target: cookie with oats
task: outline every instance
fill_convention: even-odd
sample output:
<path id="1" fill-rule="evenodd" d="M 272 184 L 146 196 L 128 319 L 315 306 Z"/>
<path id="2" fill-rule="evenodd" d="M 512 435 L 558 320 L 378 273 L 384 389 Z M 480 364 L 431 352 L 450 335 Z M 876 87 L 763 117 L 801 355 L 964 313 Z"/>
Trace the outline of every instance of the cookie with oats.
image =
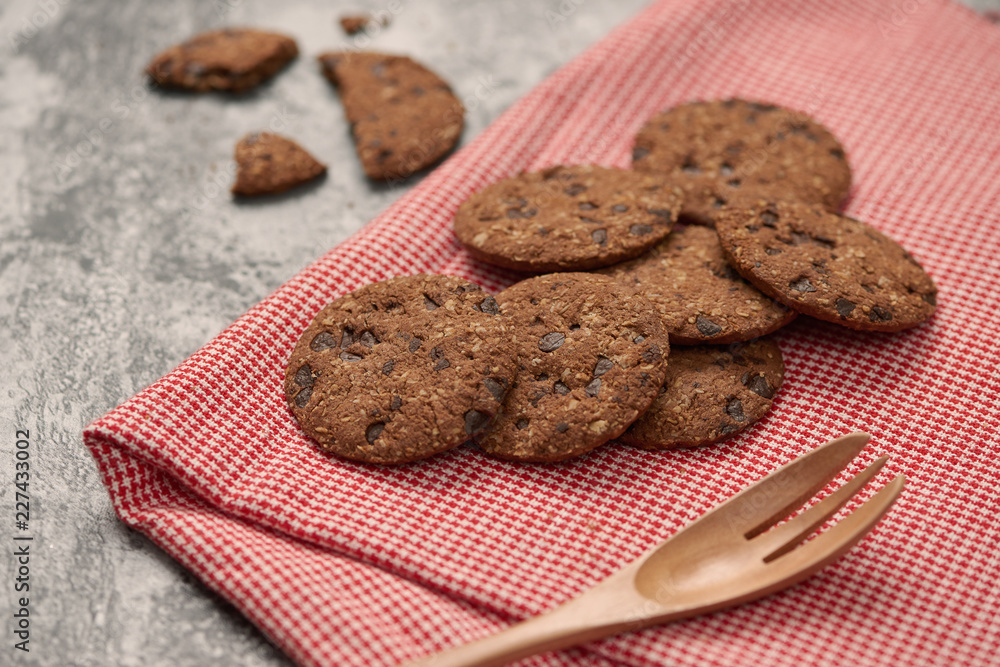
<path id="1" fill-rule="evenodd" d="M 231 189 L 235 195 L 247 197 L 280 193 L 311 181 L 326 173 L 326 166 L 319 162 L 296 142 L 276 134 L 264 132 L 246 135 L 236 146 L 234 157 L 237 167 L 236 179 Z"/>
<path id="2" fill-rule="evenodd" d="M 859 330 L 893 332 L 915 327 L 930 317 L 935 310 L 937 289 L 933 280 L 904 248 L 887 236 L 862 221 L 825 211 L 821 206 L 760 200 L 751 208 L 729 210 L 720 216 L 716 225 L 723 249 L 732 266 L 762 291 L 801 313 Z"/>
<path id="3" fill-rule="evenodd" d="M 646 299 L 608 277 L 583 273 L 547 274 L 519 282 L 496 296 L 502 314 L 510 317 L 517 340 L 519 362 L 515 383 L 504 402 L 501 414 L 493 425 L 475 437 L 476 444 L 490 455 L 509 460 L 547 462 L 577 457 L 620 435 L 647 408 L 659 391 L 666 371 L 669 340 L 660 316 Z"/>
<path id="4" fill-rule="evenodd" d="M 202 92 L 214 90 L 241 93 L 251 89 L 272 77 L 298 55 L 298 46 L 292 38 L 280 34 L 246 28 L 228 28 L 203 33 L 158 54 L 146 68 L 146 72 L 160 87 Z"/>
<path id="5" fill-rule="evenodd" d="M 599 271 L 633 288 L 652 302 L 664 317 L 672 345 L 722 344 L 749 340 L 772 332 L 793 320 L 797 312 L 764 294 L 740 276 L 726 261 L 715 230 L 704 226 L 683 226 L 674 229 L 666 239 L 642 256 Z"/>
<path id="6" fill-rule="evenodd" d="M 500 313 L 496 301 L 478 286 L 456 277 L 437 275 L 413 275 L 371 284 L 336 300 L 322 309 L 301 337 L 289 360 L 284 385 L 287 402 L 302 428 L 324 450 L 351 460 L 383 464 L 397 464 L 424 458 L 459 445 L 485 428 L 495 417 L 514 377 L 517 360 L 511 325 Z"/>
<path id="7" fill-rule="evenodd" d="M 636 136 L 633 152 L 633 168 L 643 172 L 661 174 L 668 183 L 682 186 L 685 196 L 683 216 L 699 224 L 711 224 L 726 205 L 738 205 L 750 196 L 818 204 L 832 211 L 838 210 L 848 193 L 851 183 L 851 172 L 844 149 L 830 131 L 806 114 L 777 106 L 737 99 L 682 104 L 651 118 Z"/>
<path id="8" fill-rule="evenodd" d="M 619 440 L 623 442 L 654 450 L 705 445 L 731 437 L 760 419 L 768 412 L 784 378 L 784 367 L 780 349 L 771 338 L 761 338 L 753 341 L 722 346 L 673 347 L 665 380 L 658 395 L 647 412 L 636 421 Z"/>
<path id="9" fill-rule="evenodd" d="M 459 207 L 454 223 L 454 231 L 460 242 L 478 259 L 507 268 L 536 272 L 582 270 L 605 266 L 639 255 L 663 239 L 670 231 L 681 209 L 682 196 L 679 190 L 663 184 L 661 179 L 632 171 L 591 165 L 555 167 L 521 174 L 498 182 L 473 195 Z"/>

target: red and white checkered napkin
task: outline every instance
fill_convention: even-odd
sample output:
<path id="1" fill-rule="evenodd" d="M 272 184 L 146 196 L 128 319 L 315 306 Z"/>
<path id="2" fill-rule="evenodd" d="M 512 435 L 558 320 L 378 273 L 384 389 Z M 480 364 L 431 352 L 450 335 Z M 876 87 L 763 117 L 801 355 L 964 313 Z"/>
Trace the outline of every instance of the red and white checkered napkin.
<path id="1" fill-rule="evenodd" d="M 767 3 L 669 0 L 658 2 L 549 78 L 366 228 L 295 277 L 166 377 L 89 427 L 85 434 L 122 519 L 146 534 L 241 610 L 295 660 L 306 665 L 387 665 L 499 630 L 515 620 L 544 611 L 588 587 L 753 480 L 823 441 L 853 430 L 869 430 L 874 439 L 854 472 L 883 452 L 891 454 L 888 475 L 905 472 L 908 488 L 886 520 L 848 555 L 800 586 L 752 605 L 607 641 L 578 651 L 533 659 L 535 665 L 982 664 L 1000 655 L 997 582 L 1000 569 L 1000 420 L 1000 352 L 1000 30 L 959 5 L 932 0 L 872 4 L 869 0 Z M 413 465 L 390 468 L 353 464 L 323 455 L 303 436 L 284 404 L 280 383 L 292 346 L 320 306 L 370 281 L 423 271 L 457 274 L 499 290 L 514 276 L 471 261 L 451 237 L 450 222 L 458 203 L 483 186 L 517 172 L 562 162 L 628 166 L 631 137 L 651 114 L 678 102 L 741 95 L 806 110 L 832 129 L 847 147 L 856 182 L 848 210 L 902 242 L 923 264 L 940 286 L 940 307 L 930 323 L 898 335 L 863 334 L 803 318 L 779 334 L 788 376 L 770 414 L 749 431 L 720 446 L 656 454 L 613 444 L 579 460 L 559 465 L 521 465 L 494 461 L 467 446 Z"/>

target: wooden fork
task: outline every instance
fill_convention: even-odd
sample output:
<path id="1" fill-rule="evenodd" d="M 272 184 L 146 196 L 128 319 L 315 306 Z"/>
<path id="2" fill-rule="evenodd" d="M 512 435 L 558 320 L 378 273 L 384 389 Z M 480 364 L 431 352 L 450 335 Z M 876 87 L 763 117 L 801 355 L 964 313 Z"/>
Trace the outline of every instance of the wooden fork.
<path id="1" fill-rule="evenodd" d="M 856 457 L 870 439 L 867 433 L 857 432 L 830 441 L 787 464 L 726 501 L 579 596 L 546 613 L 513 626 L 497 634 L 408 664 L 412 667 L 486 667 L 502 665 L 537 653 L 562 649 L 613 635 L 718 610 L 757 599 L 798 583 L 844 554 L 879 522 L 903 489 L 905 479 L 901 474 L 879 490 L 875 495 L 827 530 L 803 543 L 879 472 L 887 457 L 883 456 L 826 498 L 793 518 L 777 526 L 825 486 Z"/>

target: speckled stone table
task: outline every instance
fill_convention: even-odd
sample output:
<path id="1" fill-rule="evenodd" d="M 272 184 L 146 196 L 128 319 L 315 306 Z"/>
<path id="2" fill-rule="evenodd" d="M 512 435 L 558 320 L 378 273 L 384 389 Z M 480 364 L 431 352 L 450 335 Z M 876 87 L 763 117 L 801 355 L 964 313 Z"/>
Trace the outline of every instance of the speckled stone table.
<path id="1" fill-rule="evenodd" d="M 349 45 L 410 54 L 449 80 L 468 108 L 465 143 L 544 77 L 642 7 L 643 0 L 411 0 L 338 2 L 217 0 L 158 3 L 112 0 L 18 0 L 0 5 L 0 315 L 4 336 L 0 352 L 0 490 L 2 558 L 0 665 L 283 665 L 289 662 L 260 632 L 147 540 L 119 523 L 80 436 L 85 425 L 162 376 L 317 256 L 346 238 L 414 184 L 372 185 L 363 177 L 336 94 L 319 74 L 314 58 L 322 50 Z M 150 90 L 141 72 L 152 54 L 196 32 L 225 25 L 253 25 L 285 32 L 298 39 L 303 56 L 271 83 L 243 97 L 194 96 Z M 294 137 L 331 168 L 323 182 L 267 201 L 235 203 L 228 193 L 233 145 L 243 133 L 268 129 Z M 28 431 L 30 520 L 24 532 L 15 528 L 17 430 Z M 392 24 L 371 37 L 347 38 L 336 23 L 340 14 L 364 9 L 391 14 Z M 14 536 L 31 536 L 29 592 L 14 591 L 20 565 L 13 554 Z M 21 595 L 30 598 L 30 653 L 15 650 L 15 613 Z M 981 8 L 1000 8 L 1000 0 L 974 3 Z"/>

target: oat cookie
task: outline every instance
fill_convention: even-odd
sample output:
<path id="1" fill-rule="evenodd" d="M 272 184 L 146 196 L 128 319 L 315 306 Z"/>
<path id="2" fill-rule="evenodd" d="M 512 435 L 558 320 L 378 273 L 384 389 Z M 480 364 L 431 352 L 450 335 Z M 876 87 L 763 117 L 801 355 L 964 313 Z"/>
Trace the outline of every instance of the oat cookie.
<path id="1" fill-rule="evenodd" d="M 749 340 L 772 332 L 793 320 L 797 312 L 765 295 L 744 279 L 729 265 L 722 251 L 716 231 L 706 226 L 680 226 L 650 251 L 640 257 L 599 271 L 633 288 L 652 302 L 662 314 L 670 334 L 670 342 L 675 345 L 718 344 Z"/>
<path id="2" fill-rule="evenodd" d="M 782 202 L 759 201 L 753 208 L 727 211 L 717 220 L 717 228 L 724 251 L 731 264 L 746 278 L 764 292 L 801 313 L 859 330 L 893 332 L 917 326 L 931 316 L 935 308 L 937 290 L 933 281 L 908 252 L 893 240 L 860 220 L 824 211 L 822 207 Z"/>
<path id="3" fill-rule="evenodd" d="M 182 89 L 198 92 L 215 90 L 239 93 L 247 91 L 273 76 L 299 54 L 296 42 L 291 38 L 280 34 L 244 28 L 230 28 L 202 33 L 157 55 L 146 68 L 146 73 L 161 87 Z"/>
<path id="4" fill-rule="evenodd" d="M 784 380 L 784 367 L 779 346 L 771 338 L 761 338 L 754 341 L 721 346 L 676 347 L 672 349 L 665 381 L 659 394 L 647 412 L 636 421 L 620 439 L 624 442 L 648 449 L 666 449 L 704 445 L 725 439 L 745 429 L 766 414 Z"/>
<path id="5" fill-rule="evenodd" d="M 593 274 L 567 273 L 538 276 L 512 286 L 496 297 L 502 313 L 511 319 L 518 344 L 519 365 L 516 380 L 495 423 L 474 439 L 485 452 L 504 459 L 542 462 L 563 460 L 586 453 L 622 433 L 648 406 L 658 392 L 666 372 L 669 341 L 662 320 L 647 300 L 610 278 Z"/>
<path id="6" fill-rule="evenodd" d="M 276 194 L 313 180 L 326 173 L 326 166 L 322 164 L 295 142 L 279 135 L 264 132 L 247 135 L 236 145 L 234 158 L 237 165 L 236 179 L 232 189 L 233 193 L 240 196 L 254 196 Z"/>
<path id="7" fill-rule="evenodd" d="M 515 342 L 509 321 L 500 315 L 496 301 L 476 285 L 454 276 L 414 275 L 371 284 L 338 299 L 323 308 L 300 339 L 289 361 L 284 386 L 289 406 L 303 429 L 325 450 L 352 460 L 386 464 L 404 463 L 430 456 L 465 442 L 492 422 L 513 379 L 516 366 Z"/>
<path id="8" fill-rule="evenodd" d="M 404 178 L 437 162 L 453 149 L 458 142 L 464 125 L 464 108 L 447 83 L 436 74 L 410 58 L 371 52 L 333 52 L 320 55 L 319 60 L 323 73 L 338 89 L 347 117 L 351 124 L 356 149 L 366 175 L 373 180 L 394 180 Z"/>
<path id="9" fill-rule="evenodd" d="M 615 263 L 641 254 L 668 234 L 680 211 L 682 198 L 679 190 L 664 185 L 659 178 L 624 170 L 590 165 L 554 167 L 537 172 L 523 173 L 496 183 L 475 194 L 460 206 L 453 223 L 456 236 L 474 256 L 484 261 L 513 269 L 533 271 L 560 271 L 590 269 Z"/>
<path id="10" fill-rule="evenodd" d="M 738 205 L 749 196 L 820 204 L 832 211 L 838 210 L 850 189 L 851 173 L 844 149 L 828 130 L 805 114 L 772 105 L 730 99 L 685 104 L 654 116 L 637 134 L 633 154 L 633 167 L 640 171 L 661 174 L 671 183 L 683 186 L 685 196 L 683 216 L 701 224 L 710 224 L 726 204 Z"/>

